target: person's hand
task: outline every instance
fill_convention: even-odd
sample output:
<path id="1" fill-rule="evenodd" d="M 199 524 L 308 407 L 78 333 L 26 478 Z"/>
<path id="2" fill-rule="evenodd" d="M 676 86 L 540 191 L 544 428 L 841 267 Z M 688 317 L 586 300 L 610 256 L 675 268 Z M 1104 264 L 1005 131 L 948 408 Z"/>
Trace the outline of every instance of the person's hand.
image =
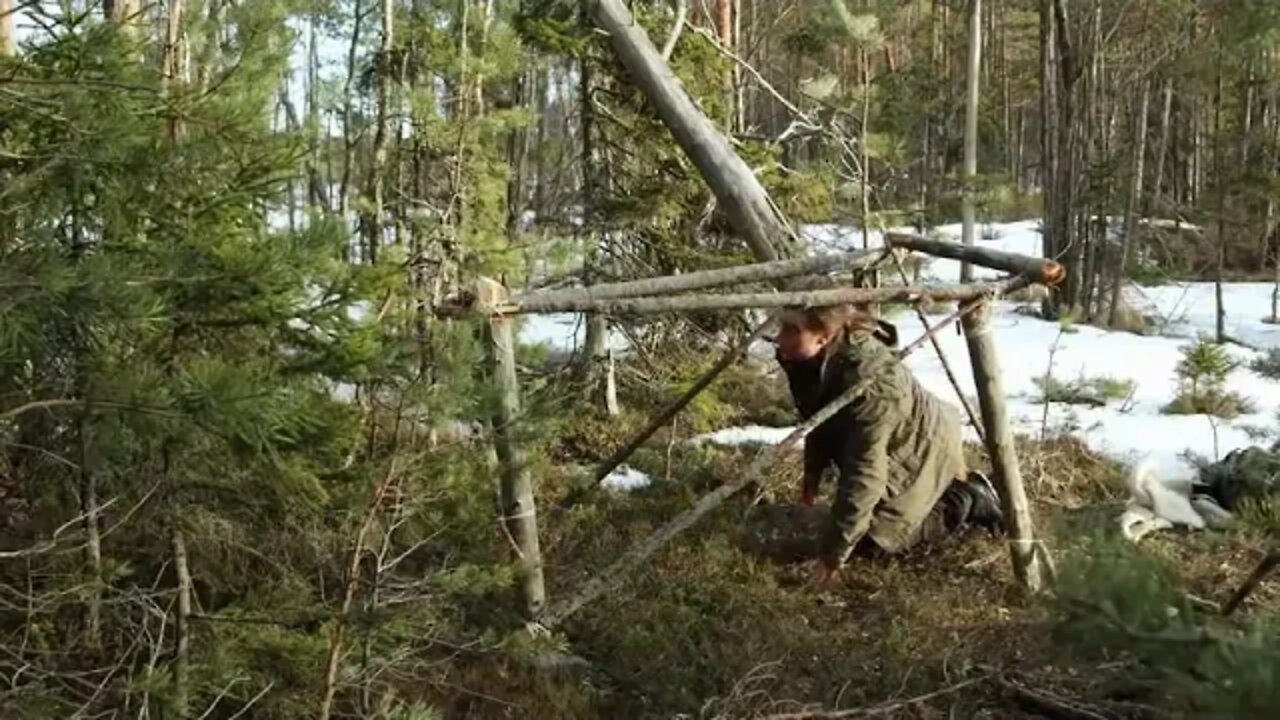
<path id="1" fill-rule="evenodd" d="M 839 567 L 832 564 L 824 558 L 820 558 L 814 562 L 812 570 L 812 583 L 820 588 L 829 586 L 833 584 L 837 578 L 839 573 Z"/>
<path id="2" fill-rule="evenodd" d="M 802 494 L 801 501 L 806 506 L 813 506 L 816 499 L 818 489 L 820 482 L 820 476 L 815 476 L 807 473 L 803 476 L 802 483 Z"/>

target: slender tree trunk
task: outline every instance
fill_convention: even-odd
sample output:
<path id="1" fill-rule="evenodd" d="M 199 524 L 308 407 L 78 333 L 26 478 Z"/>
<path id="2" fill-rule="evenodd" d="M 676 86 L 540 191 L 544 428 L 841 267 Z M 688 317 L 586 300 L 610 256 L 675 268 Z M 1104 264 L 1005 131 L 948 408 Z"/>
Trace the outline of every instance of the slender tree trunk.
<path id="1" fill-rule="evenodd" d="M 366 215 L 365 225 L 366 235 L 366 262 L 371 265 L 377 264 L 380 247 L 384 241 L 385 200 L 384 195 L 388 146 L 388 126 L 393 66 L 395 0 L 381 0 L 381 37 L 375 65 L 375 74 L 377 86 L 375 130 L 373 145 L 373 158 L 369 171 L 370 193 L 370 207 Z"/>
<path id="2" fill-rule="evenodd" d="M 318 13 L 314 11 L 308 19 L 308 49 L 306 105 L 308 152 L 306 169 L 308 177 L 308 202 L 312 207 L 322 206 L 329 210 L 329 190 L 321 176 L 321 140 L 320 133 L 322 125 L 319 97 L 319 60 L 317 35 Z"/>
<path id="3" fill-rule="evenodd" d="M 1056 186 L 1058 171 L 1059 128 L 1057 90 L 1059 82 L 1055 58 L 1056 52 L 1055 25 L 1056 21 L 1053 11 L 1053 0 L 1041 0 L 1040 7 L 1040 149 L 1041 162 L 1039 182 L 1042 192 L 1043 214 L 1042 229 L 1042 255 L 1047 258 L 1059 258 L 1062 240 L 1057 227 L 1059 190 Z M 1045 300 L 1043 309 L 1047 316 L 1056 311 L 1057 302 L 1051 297 Z"/>
<path id="4" fill-rule="evenodd" d="M 862 186 L 860 196 L 860 220 L 862 227 L 863 249 L 870 248 L 870 200 L 872 189 L 871 161 L 868 142 L 871 106 L 871 95 L 869 61 L 869 53 L 864 49 L 860 49 L 860 56 L 862 95 L 862 111 L 861 115 L 860 140 L 862 179 Z"/>
<path id="5" fill-rule="evenodd" d="M 94 428 L 95 424 L 90 403 L 86 400 L 79 422 L 80 508 L 85 531 L 84 558 L 92 585 L 86 599 L 84 623 L 86 647 L 97 648 L 101 640 L 102 553 L 100 508 L 98 496 L 98 488 L 101 459 L 98 453 Z M 87 395 L 88 387 L 81 386 L 81 394 Z M 77 370 L 82 376 L 87 370 Z"/>
<path id="6" fill-rule="evenodd" d="M 579 119 L 581 142 L 580 164 L 583 214 L 581 226 L 585 234 L 584 247 L 586 282 L 592 284 L 599 257 L 598 227 L 596 215 L 597 173 L 597 161 L 595 143 L 595 119 L 592 94 L 594 74 L 590 58 L 585 55 L 581 59 L 579 70 Z M 586 323 L 583 352 L 579 360 L 578 375 L 584 384 L 589 398 L 595 395 L 595 391 L 600 385 L 596 370 L 602 368 L 607 346 L 608 325 L 606 316 L 596 313 L 584 316 Z"/>
<path id="7" fill-rule="evenodd" d="M 362 0 L 354 0 L 353 13 L 353 25 L 351 39 L 347 53 L 347 71 L 342 93 L 342 130 L 343 144 L 342 171 L 339 189 L 338 211 L 345 219 L 349 206 L 349 189 L 351 181 L 356 141 L 354 123 L 354 86 L 358 69 L 358 53 L 362 26 L 365 13 Z"/>
<path id="8" fill-rule="evenodd" d="M 1055 115 L 1058 146 L 1056 161 L 1057 176 L 1053 206 L 1055 215 L 1053 232 L 1057 251 L 1068 271 L 1064 287 L 1065 298 L 1061 298 L 1068 308 L 1078 308 L 1080 299 L 1082 255 L 1082 241 L 1076 234 L 1075 223 L 1080 144 L 1079 137 L 1080 129 L 1076 114 L 1076 93 L 1081 72 L 1070 35 L 1070 24 L 1065 0 L 1051 0 L 1053 5 L 1054 29 L 1059 86 L 1056 91 L 1059 106 Z"/>
<path id="9" fill-rule="evenodd" d="M 139 0 L 103 0 L 102 5 L 104 18 L 113 22 L 120 23 L 132 20 L 138 11 L 137 4 Z"/>
<path id="10" fill-rule="evenodd" d="M 171 546 L 176 579 L 176 591 L 174 637 L 174 662 L 173 667 L 174 685 L 173 709 L 175 718 L 181 720 L 189 716 L 190 696 L 190 620 L 192 612 L 192 580 L 189 565 L 184 533 L 175 525 L 171 531 Z"/>
<path id="11" fill-rule="evenodd" d="M 1149 197 L 1145 206 L 1148 218 L 1152 215 L 1152 207 L 1162 196 L 1165 170 L 1167 157 L 1170 149 L 1170 133 L 1171 129 L 1173 90 L 1173 78 L 1169 77 L 1164 80 L 1161 121 L 1155 158 L 1156 163 Z"/>
<path id="12" fill-rule="evenodd" d="M 736 37 L 734 23 L 733 0 L 715 0 L 714 21 L 716 35 L 721 46 L 733 52 Z M 727 70 L 724 81 L 726 107 L 725 124 L 727 132 L 731 134 L 737 131 L 735 119 L 737 115 L 735 89 L 736 63 L 732 63 Z"/>
<path id="13" fill-rule="evenodd" d="M 1217 252 L 1215 274 L 1215 299 L 1216 339 L 1218 343 L 1226 343 L 1225 320 L 1226 313 L 1223 300 L 1223 277 L 1225 266 L 1227 238 L 1225 225 L 1226 215 L 1226 195 L 1227 181 L 1222 164 L 1222 125 L 1221 121 L 1223 98 L 1223 80 L 1221 55 L 1219 56 L 1216 79 L 1214 103 L 1214 135 L 1213 158 L 1216 192 L 1216 212 L 1215 225 L 1217 229 Z"/>
<path id="14" fill-rule="evenodd" d="M 1148 80 L 1143 80 L 1140 90 L 1140 100 L 1134 127 L 1134 148 L 1123 236 L 1121 240 L 1120 257 L 1112 287 L 1107 324 L 1112 327 L 1116 326 L 1121 300 L 1122 286 L 1127 276 L 1128 262 L 1137 231 L 1138 223 L 1138 215 L 1143 189 L 1143 181 L 1150 88 Z"/>
<path id="15" fill-rule="evenodd" d="M 982 0 L 972 0 L 969 21 L 969 39 L 967 73 L 966 116 L 964 147 L 964 177 L 965 187 L 962 199 L 962 243 L 971 247 L 976 244 L 976 229 L 975 184 L 977 180 L 977 138 L 980 91 L 979 83 L 982 69 L 981 57 L 982 39 Z M 960 276 L 961 282 L 970 282 L 973 278 L 972 266 L 962 262 Z"/>

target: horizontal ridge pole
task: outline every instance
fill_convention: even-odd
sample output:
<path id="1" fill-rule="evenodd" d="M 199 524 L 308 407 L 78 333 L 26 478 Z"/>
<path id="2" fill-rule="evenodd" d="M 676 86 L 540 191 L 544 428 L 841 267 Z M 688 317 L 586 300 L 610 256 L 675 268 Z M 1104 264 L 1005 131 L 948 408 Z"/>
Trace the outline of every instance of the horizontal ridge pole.
<path id="1" fill-rule="evenodd" d="M 715 287 L 789 278 L 805 275 L 859 269 L 872 265 L 885 255 L 883 248 L 774 261 L 614 283 L 598 284 L 586 287 L 529 292 L 515 297 L 513 302 L 522 303 L 531 301 L 544 302 L 552 300 L 600 300 L 665 295 Z"/>
<path id="2" fill-rule="evenodd" d="M 581 297 L 536 297 L 512 298 L 510 302 L 477 308 L 481 312 L 496 314 L 516 314 L 570 312 L 597 312 L 615 314 L 677 312 L 795 307 L 816 307 L 849 304 L 911 302 L 926 300 L 938 302 L 967 300 L 987 294 L 1000 294 L 1002 283 L 974 283 L 927 286 L 901 286 L 877 288 L 843 288 L 803 291 L 712 294 L 688 294 L 657 297 L 607 299 L 592 299 Z"/>

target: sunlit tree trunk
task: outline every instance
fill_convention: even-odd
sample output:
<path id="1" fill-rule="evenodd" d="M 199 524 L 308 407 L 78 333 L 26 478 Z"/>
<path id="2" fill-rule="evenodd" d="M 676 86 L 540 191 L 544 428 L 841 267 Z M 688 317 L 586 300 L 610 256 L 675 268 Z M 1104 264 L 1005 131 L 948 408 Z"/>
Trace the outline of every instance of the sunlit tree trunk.
<path id="1" fill-rule="evenodd" d="M 16 51 L 15 18 L 15 9 L 12 0 L 0 0 L 0 56 L 12 56 Z"/>
<path id="2" fill-rule="evenodd" d="M 1116 325 L 1122 297 L 1122 287 L 1127 275 L 1128 262 L 1136 238 L 1139 211 L 1143 189 L 1143 181 L 1147 131 L 1147 122 L 1149 103 L 1149 81 L 1144 79 L 1141 86 L 1139 106 L 1134 123 L 1133 155 L 1123 235 L 1121 239 L 1120 256 L 1111 290 L 1107 324 L 1112 327 Z"/>
<path id="3" fill-rule="evenodd" d="M 977 180 L 977 135 L 980 92 L 982 33 L 982 0 L 972 0 L 969 21 L 969 41 L 967 71 L 966 116 L 964 147 L 964 177 L 965 187 L 962 199 L 962 243 L 971 246 L 976 244 L 976 225 L 975 184 Z M 961 263 L 960 280 L 968 283 L 973 280 L 972 267 L 969 263 Z"/>

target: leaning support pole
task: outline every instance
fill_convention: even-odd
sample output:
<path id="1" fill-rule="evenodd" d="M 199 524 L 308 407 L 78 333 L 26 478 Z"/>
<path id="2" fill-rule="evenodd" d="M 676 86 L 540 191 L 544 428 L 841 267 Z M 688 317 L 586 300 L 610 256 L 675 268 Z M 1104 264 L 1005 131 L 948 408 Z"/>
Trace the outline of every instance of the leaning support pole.
<path id="1" fill-rule="evenodd" d="M 875 249 L 767 262 L 622 282 L 601 284 L 578 288 L 536 291 L 514 296 L 517 304 L 528 302 L 543 302 L 556 299 L 597 300 L 666 295 L 710 288 L 789 278 L 813 274 L 862 269 L 872 266 L 884 257 L 885 250 Z"/>
<path id="2" fill-rule="evenodd" d="M 494 419 L 494 445 L 500 468 L 500 498 L 504 528 L 520 567 L 519 590 L 523 614 L 529 619 L 537 618 L 545 608 L 546 599 L 532 482 L 523 457 L 515 438 L 515 426 L 520 417 L 519 391 L 516 371 L 514 335 L 510 318 L 496 315 L 489 318 L 487 352 L 490 373 L 498 398 Z M 506 296 L 506 289 L 492 281 L 481 280 L 476 294 L 487 302 L 501 302 Z"/>
<path id="3" fill-rule="evenodd" d="M 1034 593 L 1045 589 L 1046 574 L 1053 572 L 1042 549 L 1035 540 L 1029 503 L 1023 484 L 1005 403 L 1005 396 L 990 323 L 990 304 L 985 302 L 961 319 L 967 342 L 984 428 L 985 441 L 999 489 L 1009 537 L 1014 573 L 1021 584 Z"/>
<path id="4" fill-rule="evenodd" d="M 968 399 L 964 394 L 956 376 L 936 336 L 929 334 L 928 336 L 946 376 L 956 393 L 957 398 L 965 411 L 975 431 L 981 440 L 985 440 L 985 435 L 979 418 Z M 892 255 L 899 276 L 904 284 L 910 284 L 910 280 L 900 257 L 896 251 Z M 914 310 L 924 329 L 929 330 L 929 321 L 923 309 L 917 305 Z"/>
<path id="5" fill-rule="evenodd" d="M 869 381 L 865 380 L 847 390 L 790 433 L 780 444 L 760 452 L 739 478 L 704 495 L 690 508 L 677 516 L 629 550 L 598 575 L 592 578 L 574 595 L 547 611 L 540 622 L 545 628 L 553 628 L 585 605 L 603 595 L 674 537 L 690 527 L 708 513 L 758 479 L 762 472 L 813 430 L 855 399 L 867 388 Z"/>
<path id="6" fill-rule="evenodd" d="M 593 487 L 598 484 L 629 457 L 660 428 L 664 426 L 705 389 L 722 373 L 745 353 L 753 343 L 761 337 L 776 317 L 771 315 L 767 320 L 759 325 L 749 336 L 726 352 L 713 367 L 701 377 L 679 398 L 653 419 L 645 428 L 598 466 L 593 477 Z M 577 498 L 573 498 L 564 505 L 570 507 Z"/>

